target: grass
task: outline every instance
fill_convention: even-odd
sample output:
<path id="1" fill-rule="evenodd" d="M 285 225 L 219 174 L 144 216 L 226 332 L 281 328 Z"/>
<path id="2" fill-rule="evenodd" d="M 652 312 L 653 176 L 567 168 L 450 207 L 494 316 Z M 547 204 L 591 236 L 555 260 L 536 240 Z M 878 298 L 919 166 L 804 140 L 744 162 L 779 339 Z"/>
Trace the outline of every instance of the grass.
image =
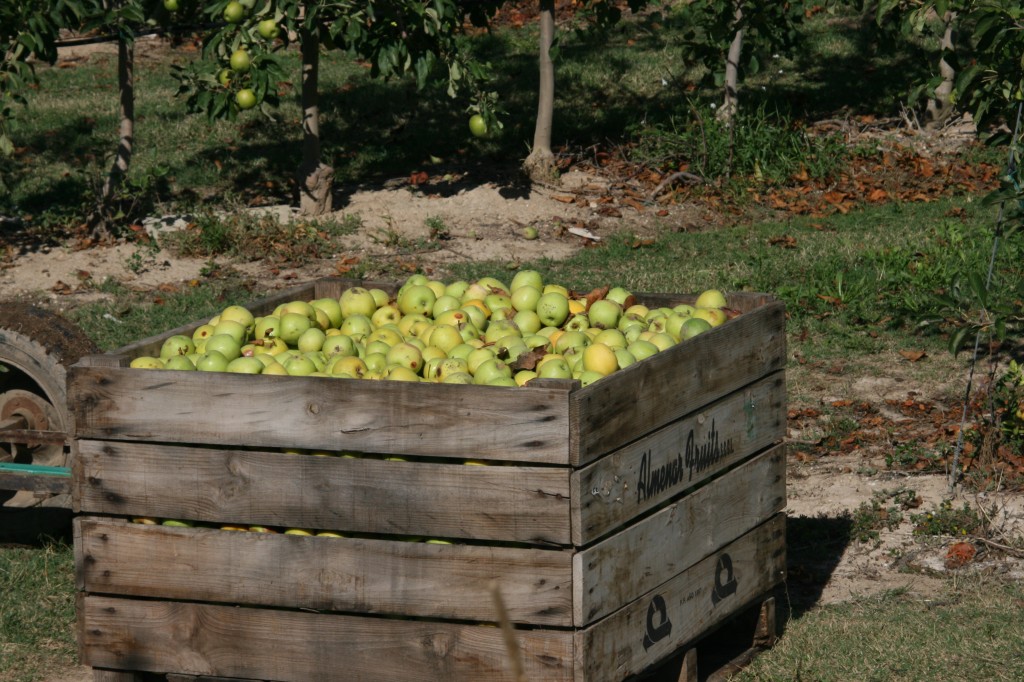
<path id="1" fill-rule="evenodd" d="M 813 680 L 824 682 L 857 680 L 883 682 L 941 680 L 1018 680 L 1024 677 L 1024 661 L 1020 649 L 1024 631 L 1022 608 L 1024 592 L 1019 584 L 990 581 L 983 578 L 968 578 L 949 583 L 942 593 L 928 600 L 900 590 L 813 609 L 788 622 L 785 633 L 771 650 L 756 658 L 751 666 L 732 679 L 742 682 Z"/>
<path id="2" fill-rule="evenodd" d="M 43 679 L 49 674 L 65 669 L 77 654 L 74 636 L 75 613 L 74 604 L 74 561 L 72 548 L 68 544 L 48 541 L 38 546 L 0 546 L 0 594 L 4 595 L 0 604 L 0 682 L 26 682 Z"/>

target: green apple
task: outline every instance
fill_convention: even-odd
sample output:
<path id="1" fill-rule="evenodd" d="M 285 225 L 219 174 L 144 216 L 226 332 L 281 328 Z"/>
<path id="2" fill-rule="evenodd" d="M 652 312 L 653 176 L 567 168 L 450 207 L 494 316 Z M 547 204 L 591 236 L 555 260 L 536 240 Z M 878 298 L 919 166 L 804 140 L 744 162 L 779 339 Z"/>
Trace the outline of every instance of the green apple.
<path id="1" fill-rule="evenodd" d="M 706 320 L 713 328 L 722 324 L 727 320 L 727 315 L 722 309 L 718 308 L 697 307 L 693 312 L 692 317 L 698 319 Z"/>
<path id="2" fill-rule="evenodd" d="M 548 293 L 544 293 L 538 300 L 536 307 L 536 311 L 543 325 L 555 327 L 561 327 L 569 317 L 569 307 L 568 298 L 560 292 L 553 291 Z"/>
<path id="3" fill-rule="evenodd" d="M 276 338 L 280 322 L 280 318 L 273 315 L 269 315 L 260 318 L 255 322 L 254 329 L 254 338 L 261 339 Z"/>
<path id="4" fill-rule="evenodd" d="M 574 348 L 581 349 L 589 345 L 589 338 L 581 331 L 575 330 L 571 330 L 565 332 L 559 336 L 555 343 L 554 349 L 556 353 L 563 353 L 570 349 Z"/>
<path id="5" fill-rule="evenodd" d="M 370 317 L 365 315 L 358 314 L 346 317 L 339 328 L 342 334 L 349 336 L 355 340 L 359 340 L 368 337 L 375 329 Z"/>
<path id="6" fill-rule="evenodd" d="M 415 346 L 406 342 L 400 342 L 391 347 L 386 356 L 386 360 L 389 365 L 394 364 L 407 368 L 418 374 L 422 370 L 423 362 L 423 357 L 421 351 Z"/>
<path id="7" fill-rule="evenodd" d="M 312 327 L 312 323 L 308 316 L 299 312 L 286 312 L 281 316 L 280 323 L 280 327 L 277 334 L 278 337 L 290 346 L 294 346 L 302 334 Z"/>
<path id="8" fill-rule="evenodd" d="M 603 343 L 613 348 L 625 348 L 628 344 L 624 333 L 617 329 L 609 328 L 599 330 L 597 334 L 592 337 L 592 343 Z"/>
<path id="9" fill-rule="evenodd" d="M 221 312 L 219 317 L 220 321 L 231 320 L 242 324 L 247 333 L 251 333 L 253 329 L 255 321 L 254 315 L 245 307 L 238 305 L 230 305 Z"/>
<path id="10" fill-rule="evenodd" d="M 430 287 L 425 284 L 416 284 L 407 287 L 400 293 L 397 302 L 399 310 L 405 315 L 414 314 L 426 315 L 430 313 L 436 301 L 437 297 L 435 293 Z"/>
<path id="11" fill-rule="evenodd" d="M 512 335 L 521 338 L 522 334 L 520 330 L 513 320 L 497 320 L 491 322 L 487 327 L 483 337 L 486 343 L 494 343 L 506 336 Z"/>
<path id="12" fill-rule="evenodd" d="M 536 311 L 537 305 L 543 294 L 539 288 L 529 285 L 523 285 L 513 291 L 510 297 L 512 307 L 517 311 Z"/>
<path id="13" fill-rule="evenodd" d="M 469 372 L 475 376 L 477 368 L 485 362 L 496 358 L 490 347 L 484 348 L 474 349 L 466 358 Z"/>
<path id="14" fill-rule="evenodd" d="M 229 361 L 241 356 L 241 344 L 231 334 L 216 334 L 206 341 L 205 348 L 205 352 L 216 351 L 220 352 Z"/>
<path id="15" fill-rule="evenodd" d="M 492 313 L 492 317 L 497 310 L 502 309 L 514 308 L 509 294 L 503 293 L 492 293 L 484 296 L 484 303 Z"/>
<path id="16" fill-rule="evenodd" d="M 476 282 L 479 286 L 483 287 L 490 293 L 501 293 L 508 295 L 510 292 L 509 288 L 501 281 L 494 277 L 486 276 L 479 278 Z"/>
<path id="17" fill-rule="evenodd" d="M 388 304 L 391 299 L 390 294 L 385 290 L 378 288 L 371 288 L 369 290 L 378 308 Z"/>
<path id="18" fill-rule="evenodd" d="M 537 371 L 527 370 L 521 370 L 516 372 L 513 378 L 518 386 L 522 386 L 527 384 L 531 380 L 538 377 Z"/>
<path id="19" fill-rule="evenodd" d="M 311 327 L 300 335 L 296 341 L 296 345 L 297 349 L 305 353 L 316 351 L 321 351 L 327 338 L 325 332 L 316 327 Z M 342 335 L 339 338 L 349 338 Z"/>
<path id="20" fill-rule="evenodd" d="M 164 363 L 164 369 L 173 370 L 177 370 L 194 371 L 196 368 L 194 363 L 189 356 L 180 355 L 168 358 Z"/>
<path id="21" fill-rule="evenodd" d="M 614 301 L 604 298 L 593 302 L 587 312 L 587 316 L 591 326 L 597 327 L 601 329 L 615 329 L 622 314 L 622 308 L 620 304 Z"/>
<path id="22" fill-rule="evenodd" d="M 702 292 L 697 298 L 694 304 L 695 308 L 723 308 L 727 306 L 727 300 L 724 294 L 720 290 L 714 289 L 710 289 Z"/>
<path id="23" fill-rule="evenodd" d="M 229 359 L 222 353 L 216 350 L 208 350 L 201 355 L 196 362 L 196 369 L 200 371 L 204 371 L 221 372 L 225 371 L 229 363 Z"/>
<path id="24" fill-rule="evenodd" d="M 618 366 L 621 370 L 635 363 L 637 360 L 631 352 L 625 348 L 613 348 Z"/>
<path id="25" fill-rule="evenodd" d="M 634 356 L 637 361 L 643 360 L 659 352 L 659 347 L 649 341 L 639 339 L 627 345 L 627 350 Z"/>
<path id="26" fill-rule="evenodd" d="M 473 376 L 467 372 L 455 372 L 445 377 L 442 381 L 442 383 L 451 384 L 470 384 L 474 383 Z"/>
<path id="27" fill-rule="evenodd" d="M 538 314 L 532 310 L 521 310 L 514 315 L 513 321 L 524 335 L 535 334 L 540 330 L 543 325 Z"/>
<path id="28" fill-rule="evenodd" d="M 589 319 L 587 315 L 583 313 L 580 313 L 569 316 L 571 317 L 563 324 L 563 328 L 567 330 L 580 331 L 584 331 L 588 329 L 590 325 Z"/>
<path id="29" fill-rule="evenodd" d="M 582 387 L 585 387 L 608 375 L 606 375 L 596 371 L 585 370 L 576 377 L 580 382 Z"/>
<path id="30" fill-rule="evenodd" d="M 343 334 L 326 336 L 321 349 L 328 357 L 339 356 L 353 356 L 357 355 L 357 350 L 356 345 L 352 338 Z"/>
<path id="31" fill-rule="evenodd" d="M 367 345 L 380 341 L 391 347 L 403 341 L 403 334 L 396 328 L 392 326 L 382 326 L 377 328 L 366 337 L 366 341 Z"/>
<path id="32" fill-rule="evenodd" d="M 681 340 L 686 340 L 691 338 L 711 329 L 712 325 L 707 320 L 700 318 L 688 318 L 683 324 L 680 331 L 680 336 Z"/>
<path id="33" fill-rule="evenodd" d="M 510 292 L 514 293 L 520 288 L 524 286 L 531 286 L 539 291 L 543 290 L 544 285 L 541 273 L 535 270 L 520 270 L 514 274 L 510 284 Z"/>
<path id="34" fill-rule="evenodd" d="M 318 310 L 323 312 L 328 317 L 331 328 L 339 328 L 344 318 L 339 301 L 331 297 L 326 297 L 312 301 L 311 305 Z"/>
<path id="35" fill-rule="evenodd" d="M 290 376 L 307 376 L 315 372 L 320 371 L 313 359 L 304 355 L 290 357 L 283 364 L 284 368 Z"/>
<path id="36" fill-rule="evenodd" d="M 431 311 L 431 316 L 436 319 L 445 312 L 452 310 L 456 310 L 462 306 L 460 299 L 444 293 L 438 296 Z"/>
<path id="37" fill-rule="evenodd" d="M 130 363 L 130 368 L 143 369 L 164 369 L 164 363 L 160 358 L 149 356 L 141 356 L 133 359 Z"/>
<path id="38" fill-rule="evenodd" d="M 355 356 L 340 356 L 336 355 L 331 359 L 325 367 L 325 372 L 336 375 L 344 374 L 356 378 L 360 378 L 366 374 L 368 370 L 366 363 L 361 359 Z"/>
<path id="39" fill-rule="evenodd" d="M 265 368 L 265 365 L 258 358 L 252 357 L 241 356 L 230 361 L 226 368 L 226 372 L 249 374 L 261 374 Z"/>
<path id="40" fill-rule="evenodd" d="M 248 331 L 245 325 L 235 320 L 227 319 L 221 318 L 214 327 L 213 336 L 223 334 L 227 334 L 231 336 L 241 345 L 246 342 L 248 335 Z"/>
<path id="41" fill-rule="evenodd" d="M 251 58 L 245 48 L 238 48 L 230 55 L 229 62 L 231 70 L 238 74 L 244 74 L 248 72 L 251 66 Z"/>
<path id="42" fill-rule="evenodd" d="M 377 309 L 377 302 L 372 292 L 363 287 L 353 287 L 344 291 L 339 298 L 339 302 L 343 316 L 346 319 L 355 315 L 362 315 L 370 318 Z"/>
<path id="43" fill-rule="evenodd" d="M 605 298 L 619 304 L 620 306 L 625 307 L 627 302 L 632 295 L 632 293 L 626 289 L 620 286 L 616 286 L 611 288 L 606 294 Z"/>
<path id="44" fill-rule="evenodd" d="M 537 369 L 537 374 L 539 378 L 548 378 L 567 379 L 572 378 L 572 373 L 567 361 L 563 358 L 557 357 L 541 364 Z"/>
<path id="45" fill-rule="evenodd" d="M 391 368 L 387 374 L 386 379 L 392 381 L 405 381 L 416 382 L 421 381 L 421 377 L 412 368 L 396 365 Z"/>
<path id="46" fill-rule="evenodd" d="M 261 21 L 257 25 L 257 31 L 264 39 L 271 40 L 277 37 L 279 30 L 277 23 L 272 17 Z"/>
<path id="47" fill-rule="evenodd" d="M 447 354 L 457 346 L 464 342 L 460 330 L 451 325 L 445 324 L 440 324 L 435 326 L 430 338 L 431 345 L 438 347 Z"/>
<path id="48" fill-rule="evenodd" d="M 202 324 L 193 331 L 192 336 L 193 343 L 197 345 L 213 335 L 214 326 L 211 324 Z"/>
<path id="49" fill-rule="evenodd" d="M 160 525 L 171 527 L 193 527 L 194 525 L 192 522 L 183 520 L 173 519 L 165 519 Z"/>
<path id="50" fill-rule="evenodd" d="M 378 374 L 384 371 L 387 366 L 387 359 L 385 353 L 372 352 L 374 353 L 367 353 L 363 360 L 367 369 L 365 374 Z"/>
<path id="51" fill-rule="evenodd" d="M 667 350 L 676 344 L 676 341 L 668 334 L 664 332 L 657 332 L 652 334 L 649 340 L 661 351 Z"/>
<path id="52" fill-rule="evenodd" d="M 445 290 L 445 295 L 449 295 L 461 301 L 462 301 L 465 294 L 469 286 L 469 282 L 462 280 L 457 280 L 446 285 Z"/>
<path id="53" fill-rule="evenodd" d="M 508 378 L 512 378 L 512 370 L 506 363 L 496 358 L 491 358 L 478 365 L 472 373 L 474 378 L 474 383 L 480 385 L 489 385 L 494 380 L 500 377 Z"/>
<path id="54" fill-rule="evenodd" d="M 176 356 L 186 356 L 195 352 L 195 344 L 190 336 L 179 334 L 168 337 L 163 343 L 159 355 L 160 359 L 165 361 Z"/>
<path id="55" fill-rule="evenodd" d="M 488 320 L 487 315 L 482 308 L 472 305 L 465 305 L 459 310 L 467 316 L 469 320 L 478 330 L 486 328 Z"/>

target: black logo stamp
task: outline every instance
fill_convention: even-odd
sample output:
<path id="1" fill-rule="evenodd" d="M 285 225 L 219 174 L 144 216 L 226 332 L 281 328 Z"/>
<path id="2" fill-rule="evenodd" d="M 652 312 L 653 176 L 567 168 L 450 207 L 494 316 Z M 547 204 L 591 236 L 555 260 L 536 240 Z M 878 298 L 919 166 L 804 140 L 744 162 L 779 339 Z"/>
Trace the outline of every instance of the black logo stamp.
<path id="1" fill-rule="evenodd" d="M 647 650 L 657 642 L 665 638 L 671 633 L 672 625 L 668 615 L 667 605 L 664 598 L 660 595 L 655 595 L 652 599 L 648 609 L 646 623 L 646 632 L 643 641 L 644 650 Z"/>
<path id="2" fill-rule="evenodd" d="M 714 584 L 714 588 L 711 595 L 713 605 L 717 605 L 721 601 L 727 597 L 735 594 L 737 590 L 738 582 L 734 574 L 732 559 L 728 553 L 723 553 L 718 559 L 715 571 Z"/>

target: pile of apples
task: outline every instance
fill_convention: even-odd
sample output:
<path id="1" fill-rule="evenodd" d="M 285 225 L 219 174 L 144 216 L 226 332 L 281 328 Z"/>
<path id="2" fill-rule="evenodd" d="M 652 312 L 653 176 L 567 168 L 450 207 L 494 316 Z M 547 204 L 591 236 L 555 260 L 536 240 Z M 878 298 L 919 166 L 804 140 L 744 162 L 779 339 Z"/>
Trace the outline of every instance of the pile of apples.
<path id="1" fill-rule="evenodd" d="M 130 366 L 151 369 L 217 371 L 258 374 L 414 381 L 520 387 L 535 378 L 577 379 L 584 386 L 725 322 L 732 314 L 721 291 L 710 289 L 700 294 L 693 305 L 648 309 L 623 287 L 603 288 L 581 296 L 558 284 L 545 283 L 537 270 L 517 271 L 508 285 L 492 277 L 446 284 L 422 275 L 411 275 L 394 297 L 380 289 L 352 287 L 336 298 L 284 302 L 270 314 L 259 318 L 242 306 L 232 305 L 188 335 L 172 335 L 163 343 L 159 357 L 135 357 Z"/>

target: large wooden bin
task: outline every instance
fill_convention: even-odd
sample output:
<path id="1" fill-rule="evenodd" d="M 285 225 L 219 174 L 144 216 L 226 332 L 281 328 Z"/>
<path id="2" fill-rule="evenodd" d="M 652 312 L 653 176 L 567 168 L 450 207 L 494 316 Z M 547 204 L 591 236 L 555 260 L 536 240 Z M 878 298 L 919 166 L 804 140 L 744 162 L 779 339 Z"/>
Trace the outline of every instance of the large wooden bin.
<path id="1" fill-rule="evenodd" d="M 105 355 L 86 357 L 69 371 L 69 400 L 73 416 L 75 535 L 81 661 L 98 669 L 268 680 L 466 681 L 515 680 L 491 593 L 497 585 L 512 623 L 526 679 L 540 682 L 621 680 L 648 668 L 772 589 L 785 575 L 785 457 L 784 306 L 768 295 L 739 294 L 729 304 L 743 313 L 725 324 L 586 387 L 570 381 L 544 381 L 518 388 L 128 369 L 132 357 L 153 352 L 170 332 Z M 355 282 L 327 278 L 251 306 L 266 313 L 281 301 L 336 296 Z M 346 537 L 314 537 L 221 530 L 221 523 L 335 530 Z M 380 457 L 350 458 L 284 454 L 289 449 L 375 453 Z M 129 521 L 138 516 L 192 520 L 197 527 L 147 526 Z M 652 306 L 693 300 L 686 296 L 649 295 L 642 301 Z M 464 466 L 468 458 L 493 466 Z"/>

